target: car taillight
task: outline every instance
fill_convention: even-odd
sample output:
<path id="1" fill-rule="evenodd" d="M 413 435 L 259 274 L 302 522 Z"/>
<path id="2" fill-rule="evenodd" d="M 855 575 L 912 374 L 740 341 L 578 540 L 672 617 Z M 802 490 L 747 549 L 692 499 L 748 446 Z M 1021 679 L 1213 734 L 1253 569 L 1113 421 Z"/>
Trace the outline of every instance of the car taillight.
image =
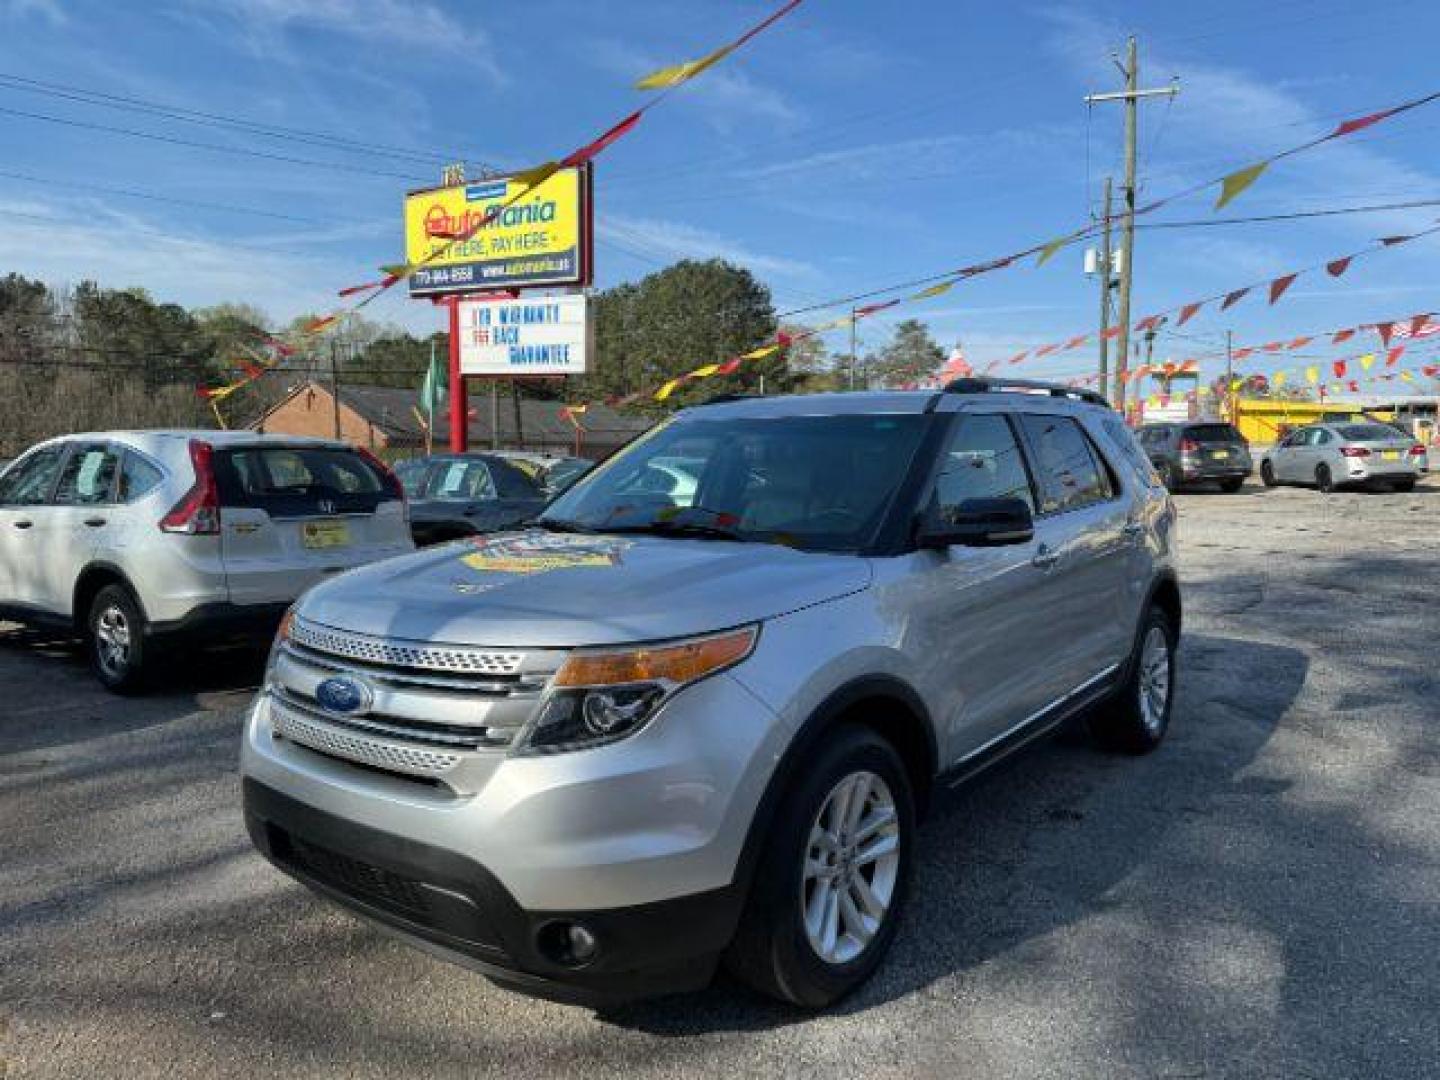
<path id="1" fill-rule="evenodd" d="M 1348 458 L 1360 458 L 1370 456 L 1371 451 L 1367 447 L 1353 446 L 1342 446 L 1340 450 L 1341 455 Z"/>
<path id="2" fill-rule="evenodd" d="M 166 532 L 193 535 L 214 535 L 220 533 L 220 505 L 213 467 L 213 448 L 210 443 L 192 439 L 189 444 L 189 453 L 196 478 L 190 488 L 167 514 L 159 521 L 159 528 Z"/>
<path id="3" fill-rule="evenodd" d="M 1200 448 L 1198 443 L 1188 438 L 1180 440 L 1179 447 L 1180 453 L 1194 453 L 1198 452 Z"/>
<path id="4" fill-rule="evenodd" d="M 1417 444 L 1411 447 L 1409 451 L 1410 456 L 1423 456 L 1427 454 L 1427 450 L 1423 445 Z"/>
<path id="5" fill-rule="evenodd" d="M 405 498 L 403 487 L 397 475 L 377 456 L 365 447 L 356 447 L 357 452 L 374 470 L 379 477 L 383 488 L 388 495 L 403 502 Z"/>

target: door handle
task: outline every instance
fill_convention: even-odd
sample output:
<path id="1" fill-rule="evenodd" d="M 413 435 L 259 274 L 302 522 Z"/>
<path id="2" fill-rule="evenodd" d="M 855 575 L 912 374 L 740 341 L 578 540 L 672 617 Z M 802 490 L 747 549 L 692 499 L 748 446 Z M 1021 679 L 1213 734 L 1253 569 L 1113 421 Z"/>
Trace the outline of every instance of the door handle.
<path id="1" fill-rule="evenodd" d="M 33 523 L 29 520 L 18 520 L 13 523 L 15 528 L 23 530 L 32 528 Z"/>
<path id="2" fill-rule="evenodd" d="M 103 526 L 107 523 L 107 519 L 103 518 L 88 518 L 83 522 L 86 526 L 93 527 L 98 527 Z"/>
<path id="3" fill-rule="evenodd" d="M 1061 554 L 1060 550 L 1050 548 L 1042 544 L 1031 560 L 1033 566 L 1042 570 L 1049 570 L 1059 561 Z"/>

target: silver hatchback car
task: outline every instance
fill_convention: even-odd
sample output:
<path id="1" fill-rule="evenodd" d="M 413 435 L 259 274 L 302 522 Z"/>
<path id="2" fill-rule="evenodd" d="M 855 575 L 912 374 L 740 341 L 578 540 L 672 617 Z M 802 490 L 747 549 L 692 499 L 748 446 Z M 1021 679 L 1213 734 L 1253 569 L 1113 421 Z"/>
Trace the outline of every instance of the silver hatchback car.
<path id="1" fill-rule="evenodd" d="M 1400 430 L 1371 420 L 1361 419 L 1351 422 L 1317 424 L 1295 429 L 1263 455 L 1259 471 L 1265 486 L 1293 483 L 1313 485 L 1325 493 L 1344 486 L 1388 487 L 1398 492 L 1410 492 L 1427 466 L 1426 448 Z"/>
<path id="2" fill-rule="evenodd" d="M 413 943 L 531 993 L 588 1003 L 704 986 L 720 961 L 760 991 L 809 1008 L 828 1005 L 871 975 L 896 934 L 917 849 L 916 823 L 937 784 L 954 785 L 1081 714 L 1103 744 L 1135 754 L 1157 747 L 1170 723 L 1181 620 L 1172 501 L 1130 432 L 1097 395 L 1043 384 L 966 379 L 944 390 L 728 400 L 683 411 L 578 481 L 525 531 L 471 538 L 347 574 L 307 592 L 284 623 L 242 741 L 243 800 L 252 840 L 283 871 Z M 691 461 L 698 482 L 680 492 L 652 485 L 654 461 Z"/>

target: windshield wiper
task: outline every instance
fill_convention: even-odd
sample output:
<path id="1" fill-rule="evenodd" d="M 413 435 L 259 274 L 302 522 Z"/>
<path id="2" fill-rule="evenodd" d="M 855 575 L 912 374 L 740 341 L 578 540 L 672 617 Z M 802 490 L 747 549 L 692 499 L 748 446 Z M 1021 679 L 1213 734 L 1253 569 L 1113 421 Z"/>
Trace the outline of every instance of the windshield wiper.
<path id="1" fill-rule="evenodd" d="M 689 521 L 655 520 L 643 524 L 609 527 L 605 531 L 615 533 L 648 533 L 658 535 L 689 536 L 702 537 L 744 542 L 750 539 L 735 529 L 713 523 Z"/>
<path id="2" fill-rule="evenodd" d="M 595 529 L 576 521 L 565 519 L 536 517 L 519 522 L 520 526 L 538 528 L 552 532 L 586 534 L 595 533 Z"/>

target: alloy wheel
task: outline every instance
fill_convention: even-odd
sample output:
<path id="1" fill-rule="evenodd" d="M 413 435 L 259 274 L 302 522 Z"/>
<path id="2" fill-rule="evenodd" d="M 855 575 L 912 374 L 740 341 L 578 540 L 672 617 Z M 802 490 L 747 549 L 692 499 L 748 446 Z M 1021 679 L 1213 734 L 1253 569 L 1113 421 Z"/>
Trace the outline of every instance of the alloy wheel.
<path id="1" fill-rule="evenodd" d="M 856 771 L 841 778 L 823 802 L 810 830 L 801 878 L 801 909 L 808 943 L 818 957 L 829 964 L 845 964 L 859 956 L 879 932 L 895 900 L 900 867 L 901 837 L 896 802 L 885 780 L 871 771 Z"/>
<path id="2" fill-rule="evenodd" d="M 99 665 L 108 675 L 118 678 L 124 675 L 129 668 L 131 648 L 131 626 L 126 613 L 117 606 L 109 606 L 103 610 L 97 620 L 94 633 L 96 654 Z"/>
<path id="3" fill-rule="evenodd" d="M 1139 662 L 1138 705 L 1142 721 L 1148 731 L 1157 733 L 1164 723 L 1171 690 L 1170 653 L 1169 641 L 1164 628 L 1152 625 L 1145 637 Z"/>

